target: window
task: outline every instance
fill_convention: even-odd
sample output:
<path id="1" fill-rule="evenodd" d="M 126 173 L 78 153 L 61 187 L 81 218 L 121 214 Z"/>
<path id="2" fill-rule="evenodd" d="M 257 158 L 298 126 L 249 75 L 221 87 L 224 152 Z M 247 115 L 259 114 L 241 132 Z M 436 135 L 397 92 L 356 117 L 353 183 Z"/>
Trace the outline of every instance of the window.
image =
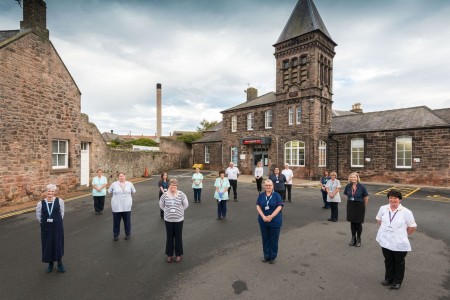
<path id="1" fill-rule="evenodd" d="M 291 125 L 293 124 L 293 119 L 294 115 L 293 108 L 289 108 L 288 111 L 288 124 Z"/>
<path id="2" fill-rule="evenodd" d="M 205 148 L 205 159 L 204 157 L 205 163 L 210 163 L 210 151 L 209 146 L 206 145 Z"/>
<path id="3" fill-rule="evenodd" d="M 233 162 L 234 166 L 237 166 L 238 164 L 238 147 L 236 146 L 232 146 L 231 149 L 231 162 Z"/>
<path id="4" fill-rule="evenodd" d="M 285 144 L 285 162 L 293 166 L 305 166 L 305 143 L 301 141 L 291 141 L 286 143 Z"/>
<path id="5" fill-rule="evenodd" d="M 364 165 L 364 140 L 361 138 L 351 139 L 351 166 L 354 167 L 363 167 Z"/>
<path id="6" fill-rule="evenodd" d="M 266 129 L 271 128 L 272 128 L 272 110 L 268 110 L 266 111 L 265 112 L 265 127 Z"/>
<path id="7" fill-rule="evenodd" d="M 319 153 L 319 167 L 325 167 L 326 165 L 326 142 L 322 141 L 319 141 L 319 149 L 318 147 Z"/>
<path id="8" fill-rule="evenodd" d="M 399 168 L 412 168 L 412 138 L 408 136 L 402 136 L 396 138 L 396 167 Z"/>
<path id="9" fill-rule="evenodd" d="M 254 124 L 254 120 L 253 113 L 248 113 L 247 116 L 247 130 L 253 130 Z"/>
<path id="10" fill-rule="evenodd" d="M 300 64 L 304 65 L 305 64 L 307 63 L 307 56 L 305 55 L 301 57 L 300 58 Z"/>
<path id="11" fill-rule="evenodd" d="M 283 62 L 283 68 L 285 69 L 289 68 L 289 62 L 290 61 L 286 60 L 284 61 Z"/>
<path id="12" fill-rule="evenodd" d="M 52 169 L 59 169 L 68 168 L 68 141 L 66 140 L 53 140 L 52 143 Z"/>
<path id="13" fill-rule="evenodd" d="M 297 106 L 296 109 L 296 124 L 300 124 L 301 122 L 301 115 L 302 109 L 301 111 L 301 106 Z"/>
<path id="14" fill-rule="evenodd" d="M 231 121 L 231 132 L 236 132 L 237 130 L 237 116 L 232 116 Z"/>

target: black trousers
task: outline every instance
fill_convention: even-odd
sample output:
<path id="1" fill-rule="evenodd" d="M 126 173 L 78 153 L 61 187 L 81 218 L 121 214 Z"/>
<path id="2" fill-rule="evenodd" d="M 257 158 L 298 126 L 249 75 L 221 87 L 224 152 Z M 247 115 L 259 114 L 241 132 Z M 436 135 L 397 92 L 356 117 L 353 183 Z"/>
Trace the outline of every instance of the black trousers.
<path id="1" fill-rule="evenodd" d="M 258 192 L 261 192 L 262 190 L 262 185 L 263 177 L 261 177 L 258 179 L 254 178 L 256 179 L 256 183 Z"/>
<path id="2" fill-rule="evenodd" d="M 94 202 L 95 213 L 96 212 L 102 212 L 104 208 L 105 196 L 93 196 Z"/>
<path id="3" fill-rule="evenodd" d="M 285 192 L 283 196 L 283 200 L 286 200 L 286 195 L 287 193 L 288 201 L 291 202 L 291 197 L 292 185 L 290 184 L 285 184 L 285 188 L 286 188 Z"/>
<path id="4" fill-rule="evenodd" d="M 336 202 L 329 202 L 329 203 L 331 210 L 331 219 L 334 220 L 338 220 L 338 204 L 340 203 Z"/>
<path id="5" fill-rule="evenodd" d="M 179 222 L 171 222 L 165 221 L 167 239 L 166 240 L 166 252 L 165 252 L 167 256 L 173 256 L 175 251 L 175 256 L 179 256 L 183 255 L 182 233 L 183 225 L 183 221 Z"/>
<path id="6" fill-rule="evenodd" d="M 285 199 L 285 190 L 275 190 L 275 193 L 276 191 L 279 195 L 280 193 L 281 198 L 284 199 Z"/>
<path id="7" fill-rule="evenodd" d="M 394 284 L 401 284 L 404 278 L 405 266 L 405 258 L 408 252 L 400 251 L 393 251 L 382 247 L 382 252 L 385 259 L 385 279 L 392 280 Z"/>
<path id="8" fill-rule="evenodd" d="M 234 199 L 237 199 L 237 178 L 236 180 L 230 179 L 229 180 L 230 186 L 229 191 L 229 193 L 231 189 L 233 189 L 234 197 Z"/>

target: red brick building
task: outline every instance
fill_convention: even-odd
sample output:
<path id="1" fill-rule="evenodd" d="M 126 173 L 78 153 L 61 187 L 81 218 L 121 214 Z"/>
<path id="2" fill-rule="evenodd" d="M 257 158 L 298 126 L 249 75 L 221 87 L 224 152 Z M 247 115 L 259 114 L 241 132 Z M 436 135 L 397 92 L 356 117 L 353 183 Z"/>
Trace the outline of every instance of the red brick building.
<path id="1" fill-rule="evenodd" d="M 296 177 L 307 179 L 318 179 L 325 169 L 336 170 L 340 179 L 346 179 L 350 172 L 357 171 L 365 181 L 378 181 L 449 186 L 450 158 L 450 109 L 432 110 L 422 107 L 363 114 L 359 107 L 354 107 L 353 112 L 332 111 L 334 47 L 338 45 L 333 41 L 312 0 L 299 0 L 275 45 L 276 73 L 276 91 L 258 97 L 255 88 L 247 89 L 247 101 L 223 111 L 223 128 L 215 133 L 213 142 L 209 136 L 194 143 L 194 163 L 204 163 L 206 168 L 219 168 L 227 166 L 229 161 L 233 161 L 244 174 L 252 174 L 257 162 L 262 160 L 266 175 L 275 166 L 282 167 L 285 162 L 290 164 Z M 208 163 L 201 158 L 205 156 L 205 149 L 212 148 L 217 149 L 221 137 L 222 145 L 214 154 L 215 160 Z"/>

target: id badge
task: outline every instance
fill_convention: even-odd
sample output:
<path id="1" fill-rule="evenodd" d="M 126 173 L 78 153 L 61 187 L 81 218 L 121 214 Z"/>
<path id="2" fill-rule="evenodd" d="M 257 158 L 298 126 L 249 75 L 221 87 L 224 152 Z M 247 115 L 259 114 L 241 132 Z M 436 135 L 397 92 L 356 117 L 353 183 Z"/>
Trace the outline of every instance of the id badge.
<path id="1" fill-rule="evenodd" d="M 269 210 L 269 206 L 265 206 L 265 210 Z"/>
<path id="2" fill-rule="evenodd" d="M 52 223 L 53 221 L 53 219 L 47 219 L 47 222 Z"/>
<path id="3" fill-rule="evenodd" d="M 354 197 L 351 197 L 350 200 L 353 201 L 354 201 Z"/>
<path id="4" fill-rule="evenodd" d="M 279 183 L 279 181 L 276 181 L 276 183 Z"/>
<path id="5" fill-rule="evenodd" d="M 124 194 L 122 194 L 122 198 L 125 198 L 126 195 Z"/>
<path id="6" fill-rule="evenodd" d="M 175 213 L 177 211 L 173 208 L 171 209 L 170 210 L 171 213 Z"/>
<path id="7" fill-rule="evenodd" d="M 392 227 L 390 226 L 388 226 L 387 231 L 389 232 L 393 232 L 394 231 Z"/>

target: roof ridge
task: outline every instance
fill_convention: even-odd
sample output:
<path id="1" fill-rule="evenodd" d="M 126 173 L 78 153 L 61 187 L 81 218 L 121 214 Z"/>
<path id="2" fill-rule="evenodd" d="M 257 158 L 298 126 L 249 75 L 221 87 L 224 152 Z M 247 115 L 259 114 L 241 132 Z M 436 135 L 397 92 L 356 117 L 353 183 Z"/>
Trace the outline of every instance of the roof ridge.
<path id="1" fill-rule="evenodd" d="M 383 112 L 388 112 L 404 110 L 410 110 L 414 109 L 423 108 L 429 110 L 431 109 L 426 106 L 427 105 L 423 105 L 419 106 L 402 108 L 398 108 L 394 109 L 384 110 L 369 112 L 358 113 L 351 115 L 335 116 L 338 117 L 346 117 L 358 115 L 365 115 L 378 113 Z"/>

